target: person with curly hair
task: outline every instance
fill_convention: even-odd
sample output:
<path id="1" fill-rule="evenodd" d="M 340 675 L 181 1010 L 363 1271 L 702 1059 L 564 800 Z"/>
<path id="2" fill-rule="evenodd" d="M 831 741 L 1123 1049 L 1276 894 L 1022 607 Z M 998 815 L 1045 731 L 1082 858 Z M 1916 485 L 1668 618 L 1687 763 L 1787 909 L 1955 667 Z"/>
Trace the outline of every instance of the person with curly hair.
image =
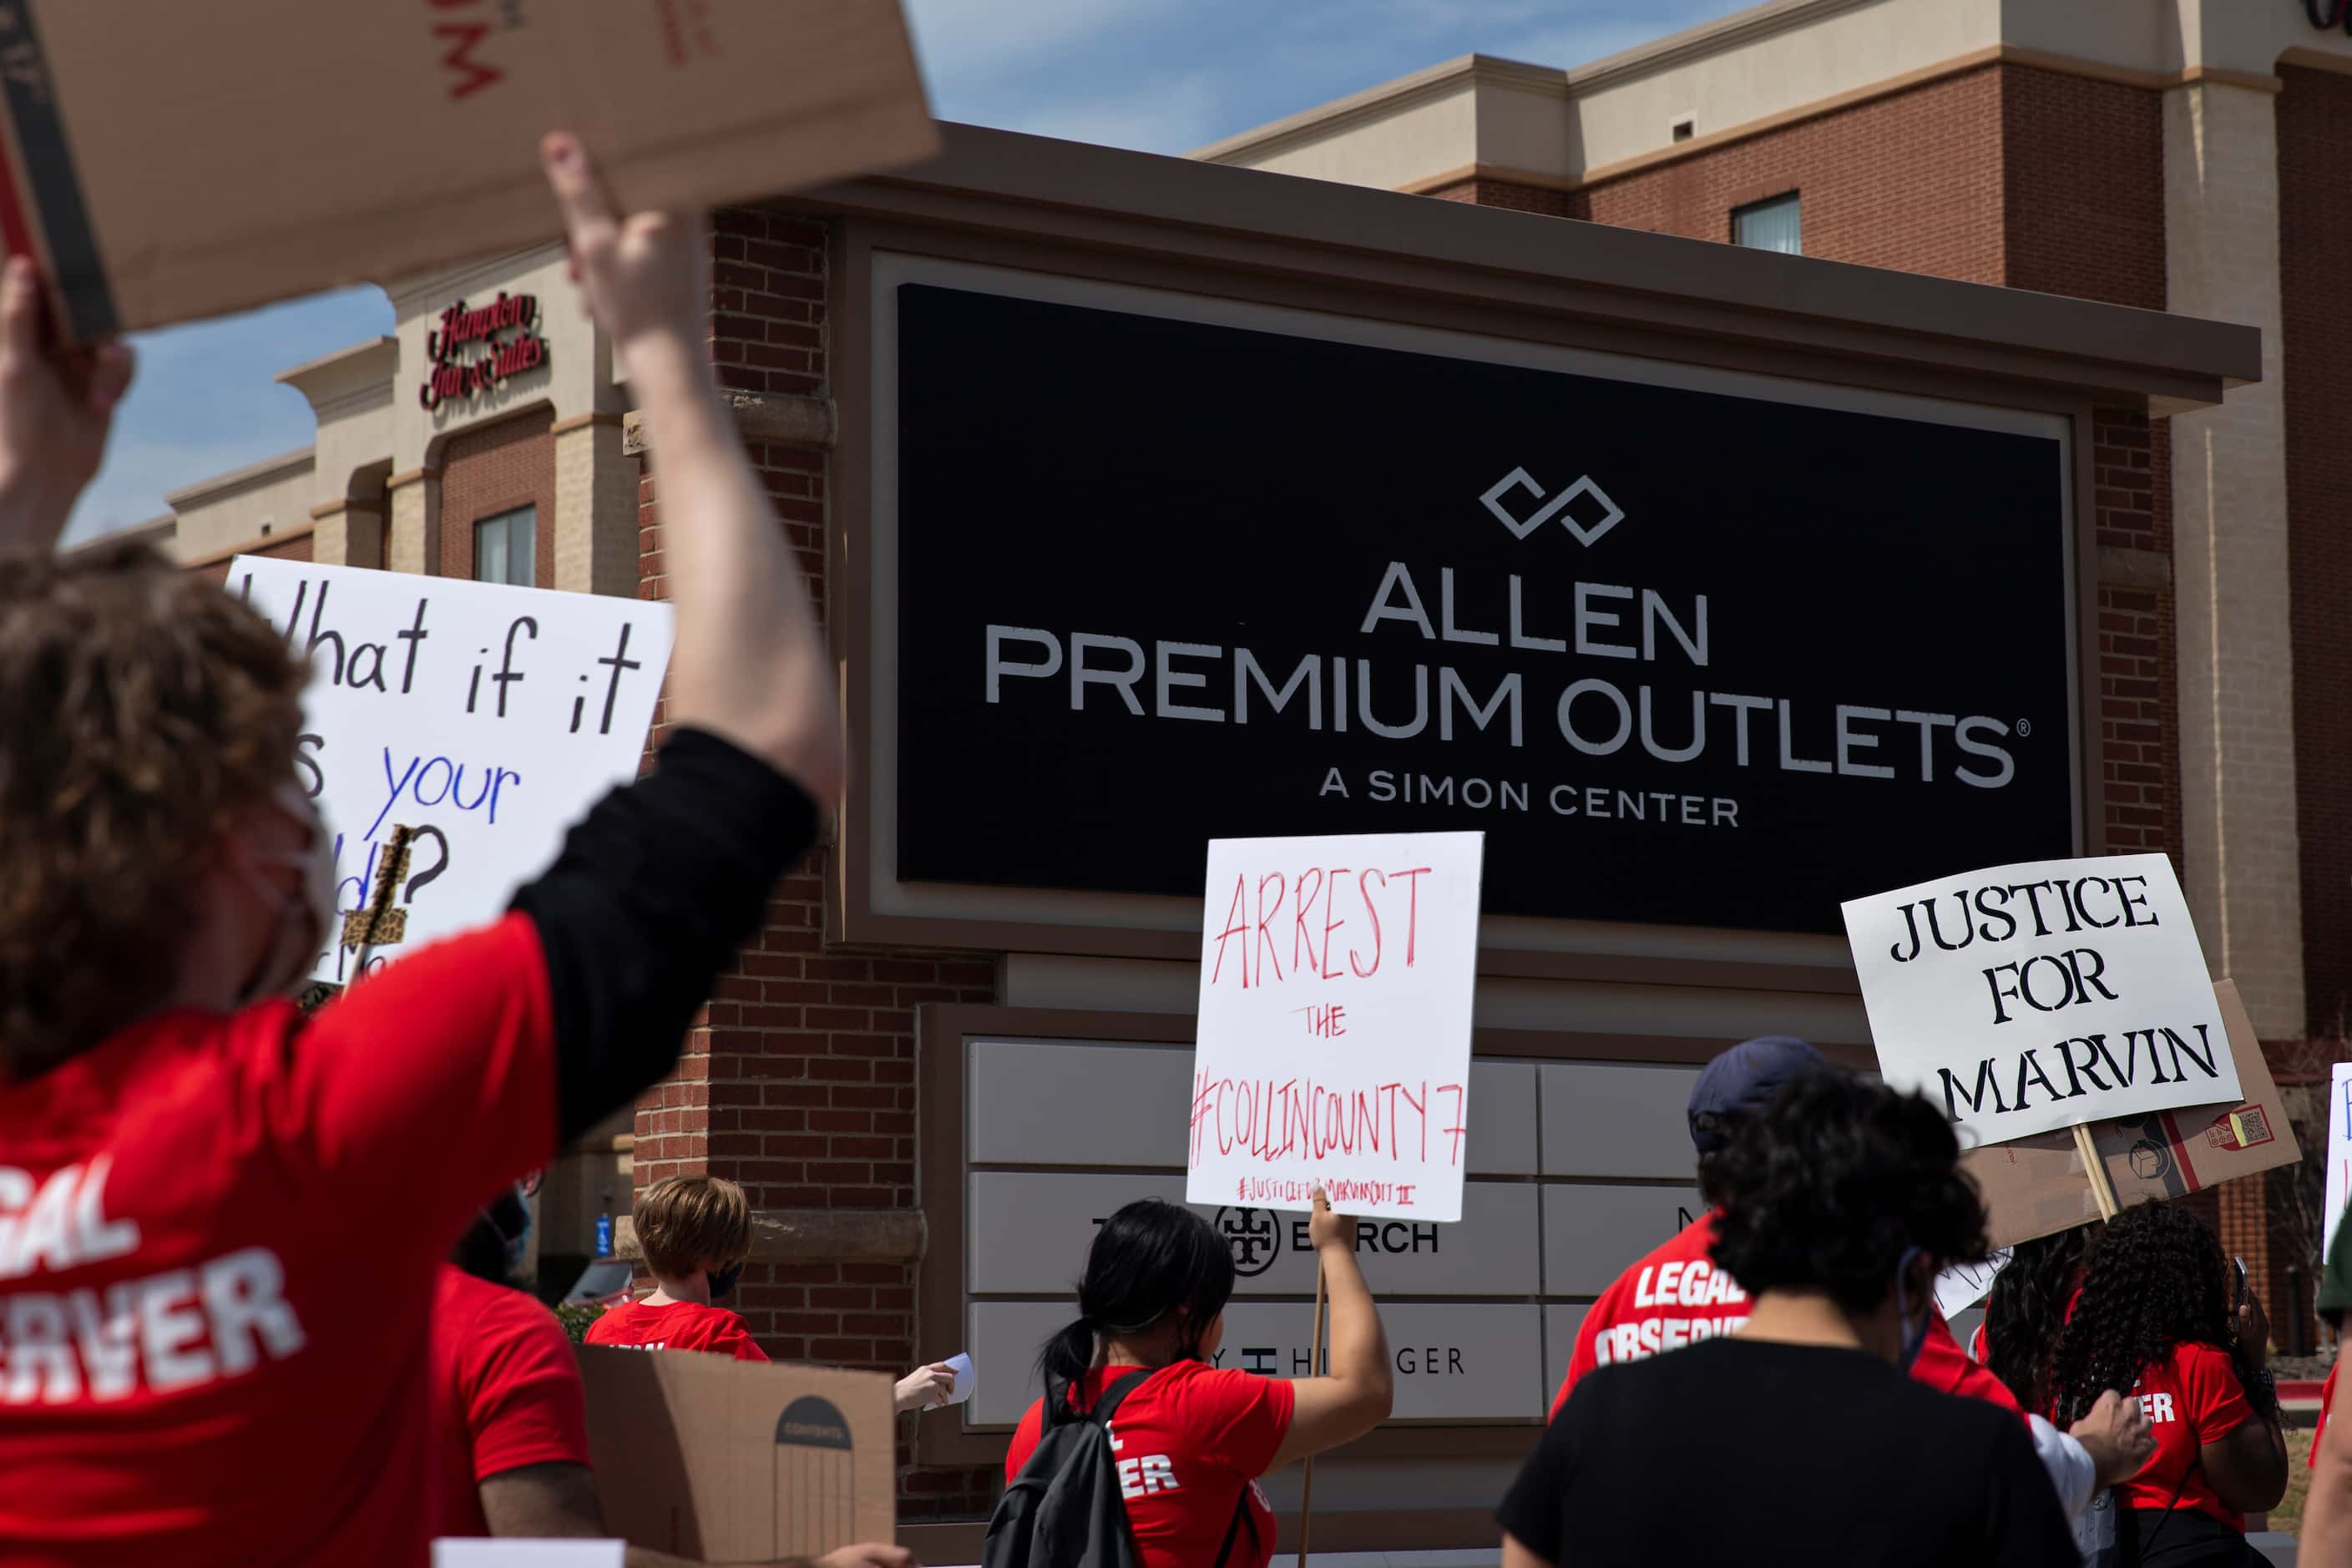
<path id="1" fill-rule="evenodd" d="M 1993 1283 L 1974 1348 L 1978 1357 L 2009 1389 L 2025 1410 L 2041 1411 L 2049 1409 L 2051 1361 L 2072 1304 L 2082 1285 L 2083 1270 L 2095 1231 L 2085 1225 L 2018 1244 Z"/>
<path id="2" fill-rule="evenodd" d="M 64 359 L 44 350 L 38 279 L 22 258 L 0 273 L 0 1554 L 17 1563 L 424 1564 L 432 1447 L 427 1338 L 439 1259 L 481 1203 L 669 1072 L 711 980 L 761 922 L 774 883 L 808 848 L 845 770 L 832 667 L 798 563 L 718 389 L 708 352 L 710 251 L 697 216 L 619 212 L 578 140 L 558 134 L 542 148 L 581 290 L 656 431 L 667 578 L 678 614 L 666 693 L 671 729 L 649 773 L 597 803 L 503 916 L 392 963 L 306 1016 L 287 997 L 334 942 L 335 848 L 296 767 L 306 672 L 283 633 L 220 588 L 139 547 L 54 553 L 72 499 L 95 468 L 131 365 L 119 349 Z M 859 1565 L 904 1568 L 902 1548 L 847 1548 Z"/>
<path id="3" fill-rule="evenodd" d="M 2078 1568 L 2079 1561 L 2060 1501 L 2015 1414 L 1990 1402 L 1941 1394 L 1907 1375 L 1932 1322 L 1934 1279 L 1942 1268 L 1986 1257 L 1986 1215 L 1947 1118 L 1922 1100 L 1846 1073 L 1814 1071 L 1796 1077 L 1720 1151 L 1717 1170 L 1723 1205 L 1712 1258 L 1752 1299 L 1741 1330 L 1665 1355 L 1601 1367 L 1581 1380 L 1500 1505 L 1504 1568 L 1717 1561 L 1924 1568 L 1983 1564 Z M 1705 1507 L 1692 1507 L 1693 1478 L 1705 1478 Z"/>
<path id="4" fill-rule="evenodd" d="M 2081 1286 L 2049 1359 L 2048 1387 L 2051 1418 L 2062 1421 L 2112 1391 L 2137 1394 L 2158 1437 L 2156 1458 L 2116 1489 L 2116 1532 L 2123 1561 L 2152 1568 L 2187 1568 L 2261 1562 L 2244 1540 L 2244 1513 L 2275 1507 L 2286 1488 L 2287 1458 L 2277 1396 L 2266 1366 L 2267 1321 L 2210 1229 L 2183 1205 L 2150 1200 L 2117 1215 L 2090 1249 Z"/>

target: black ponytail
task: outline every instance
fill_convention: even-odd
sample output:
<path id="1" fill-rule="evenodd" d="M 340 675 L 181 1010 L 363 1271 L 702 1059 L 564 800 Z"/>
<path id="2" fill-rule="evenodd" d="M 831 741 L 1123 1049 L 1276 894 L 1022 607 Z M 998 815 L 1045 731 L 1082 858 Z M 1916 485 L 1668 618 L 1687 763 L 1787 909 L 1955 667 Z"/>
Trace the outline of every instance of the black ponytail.
<path id="1" fill-rule="evenodd" d="M 1232 1295 L 1235 1277 L 1229 1249 L 1204 1219 L 1189 1209 L 1153 1197 L 1127 1205 L 1103 1222 L 1092 1242 L 1085 1275 L 1076 1287 L 1080 1317 L 1046 1340 L 1037 1364 L 1046 1378 L 1076 1384 L 1095 1363 L 1097 1334 L 1137 1334 L 1181 1309 L 1186 1325 L 1179 1353 L 1186 1359 L 1196 1358 L 1201 1337 Z"/>
<path id="2" fill-rule="evenodd" d="M 1998 1274 L 1987 1302 L 1984 1325 L 1989 1366 L 2030 1414 L 2048 1414 L 2050 1407 L 2050 1368 L 2095 1233 L 2086 1225 L 2016 1245 L 2011 1261 Z"/>

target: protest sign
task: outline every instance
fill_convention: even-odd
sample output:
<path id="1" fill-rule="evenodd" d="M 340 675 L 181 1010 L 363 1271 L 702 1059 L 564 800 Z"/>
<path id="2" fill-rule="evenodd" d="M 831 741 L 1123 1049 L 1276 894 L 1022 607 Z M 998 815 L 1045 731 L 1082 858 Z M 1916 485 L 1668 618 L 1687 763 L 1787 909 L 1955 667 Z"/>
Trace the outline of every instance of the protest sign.
<path id="1" fill-rule="evenodd" d="M 393 281 L 450 262 L 559 239 L 562 230 L 538 161 L 538 138 L 563 128 L 585 137 L 624 211 L 683 208 L 759 198 L 927 156 L 937 144 L 898 0 L 572 0 L 528 5 L 503 0 L 320 6 L 315 0 L 215 0 L 204 5 L 157 5 L 151 0 L 0 5 L 0 152 L 14 177 L 0 184 L 10 249 L 34 249 L 54 288 L 59 322 L 77 341 L 168 323 L 355 281 Z"/>
<path id="2" fill-rule="evenodd" d="M 2281 1096 L 2235 988 L 2226 978 L 2212 987 L 2242 1098 L 2197 1107 L 2178 1108 L 2091 1124 L 2086 1132 L 2119 1205 L 2127 1206 L 2149 1197 L 2175 1198 L 2229 1181 L 2294 1163 L 2301 1157 Z M 1962 1165 L 1977 1182 L 1987 1204 L 1990 1238 L 1996 1247 L 2007 1247 L 2096 1219 L 2101 1215 L 2073 1131 L 2060 1131 L 1975 1149 L 1963 1155 Z"/>
<path id="3" fill-rule="evenodd" d="M 1484 835 L 1472 832 L 1213 840 L 1209 849 L 1186 1201 L 1269 1209 L 1309 1209 L 1313 1187 L 1323 1186 L 1333 1206 L 1356 1215 L 1456 1221 L 1462 1210 L 1471 1020 Z"/>
<path id="4" fill-rule="evenodd" d="M 226 585 L 273 623 L 312 664 L 296 768 L 333 837 L 338 880 L 336 928 L 310 975 L 314 982 L 347 984 L 364 940 L 378 943 L 371 966 L 499 915 L 515 889 L 551 862 L 564 833 L 605 791 L 635 776 L 671 647 L 673 616 L 667 605 L 243 556 L 233 561 Z M 395 826 L 414 828 L 409 870 L 393 890 L 396 922 L 346 920 L 367 902 Z"/>
<path id="5" fill-rule="evenodd" d="M 621 1541 L 443 1538 L 433 1543 L 432 1568 L 623 1568 L 627 1544 Z"/>
<path id="6" fill-rule="evenodd" d="M 2331 1076 L 2323 1225 L 2324 1232 L 2321 1258 L 2324 1261 L 2330 1254 L 2347 1204 L 2352 1202 L 2352 1063 L 2334 1063 Z"/>
<path id="7" fill-rule="evenodd" d="M 589 1444 L 606 1528 L 639 1548 L 724 1563 L 817 1558 L 847 1542 L 894 1540 L 896 1453 L 890 1376 L 791 1363 L 744 1363 L 711 1355 L 582 1346 L 578 1352 L 585 1395 Z"/>
<path id="8" fill-rule="evenodd" d="M 2003 1246 L 1981 1263 L 1956 1265 L 1944 1270 L 1935 1280 L 1934 1292 L 1937 1310 L 1948 1321 L 1986 1299 L 1999 1273 L 2011 1259 L 2012 1249 Z"/>
<path id="9" fill-rule="evenodd" d="M 1924 1094 L 1979 1143 L 1994 1143 L 2091 1121 L 2238 1099 L 2241 1088 L 2197 937 L 2168 858 L 2156 854 L 2021 863 L 1958 876 L 1847 902 L 1843 909 L 1882 1072 L 1890 1086 Z"/>

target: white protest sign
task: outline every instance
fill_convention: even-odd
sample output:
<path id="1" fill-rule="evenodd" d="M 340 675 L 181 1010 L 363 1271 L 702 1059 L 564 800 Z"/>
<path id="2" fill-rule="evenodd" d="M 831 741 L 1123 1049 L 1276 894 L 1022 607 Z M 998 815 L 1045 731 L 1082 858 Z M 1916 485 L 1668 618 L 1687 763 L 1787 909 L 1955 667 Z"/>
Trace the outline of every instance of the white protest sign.
<path id="1" fill-rule="evenodd" d="M 360 909 L 373 893 L 378 857 L 397 825 L 416 829 L 408 872 L 393 902 L 406 917 L 401 942 L 376 949 L 383 962 L 499 915 L 515 889 L 551 862 L 565 831 L 608 789 L 635 778 L 673 641 L 670 606 L 631 599 L 241 556 L 232 562 L 226 586 L 272 622 L 312 664 L 297 761 L 299 776 L 335 838 L 339 912 Z M 310 974 L 315 981 L 347 983 L 357 951 L 341 946 L 339 925 Z"/>
<path id="2" fill-rule="evenodd" d="M 1984 1144 L 2084 1123 L 2238 1100 L 2239 1079 L 2204 959 L 2168 858 L 2151 854 L 2022 863 L 1959 875 L 1845 903 L 1843 910 L 1882 1072 L 1890 1086 L 1920 1093 Z"/>
<path id="3" fill-rule="evenodd" d="M 1471 1019 L 1484 835 L 1470 832 L 1217 840 L 1209 848 L 1186 1202 L 1272 1209 L 1307 1209 L 1318 1184 L 1336 1208 L 1354 1215 L 1453 1221 L 1462 1215 Z"/>
<path id="4" fill-rule="evenodd" d="M 2321 1257 L 2323 1264 L 2330 1253 L 2347 1203 L 2352 1203 L 2352 1062 L 2334 1063 L 2331 1077 L 2323 1224 L 2324 1235 Z"/>
<path id="5" fill-rule="evenodd" d="M 1954 1265 L 1938 1275 L 1933 1287 L 1938 1313 L 1949 1320 L 1986 1299 L 2000 1269 L 2009 1263 L 2013 1250 L 2003 1247 L 1981 1263 Z"/>
<path id="6" fill-rule="evenodd" d="M 618 1540 L 485 1539 L 441 1538 L 433 1542 L 433 1568 L 624 1568 L 627 1543 Z"/>

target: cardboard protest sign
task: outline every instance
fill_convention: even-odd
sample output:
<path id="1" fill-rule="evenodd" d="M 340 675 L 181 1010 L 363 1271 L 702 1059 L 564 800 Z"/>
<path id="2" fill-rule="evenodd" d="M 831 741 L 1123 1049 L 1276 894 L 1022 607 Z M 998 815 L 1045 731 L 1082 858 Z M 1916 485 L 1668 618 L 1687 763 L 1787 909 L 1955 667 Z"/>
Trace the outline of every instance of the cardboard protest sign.
<path id="1" fill-rule="evenodd" d="M 2328 1258 L 2347 1203 L 2352 1203 L 2352 1063 L 2339 1062 L 2333 1065 L 2329 1092 L 2329 1107 L 2321 1258 Z"/>
<path id="2" fill-rule="evenodd" d="M 1216 840 L 1210 843 L 1186 1201 L 1271 1209 L 1309 1209 L 1313 1187 L 1322 1185 L 1334 1207 L 1357 1215 L 1456 1221 L 1462 1210 L 1471 1020 L 1484 836 L 1478 832 Z"/>
<path id="3" fill-rule="evenodd" d="M 499 915 L 515 889 L 551 862 L 564 833 L 606 790 L 635 778 L 670 651 L 674 615 L 667 604 L 241 556 L 232 563 L 226 586 L 268 617 L 312 664 L 296 766 L 333 837 L 339 880 L 337 928 L 310 973 L 314 982 L 346 984 L 362 944 L 376 943 L 374 964 Z M 392 919 L 349 918 L 377 891 L 379 861 L 398 826 L 414 829 L 408 870 L 393 889 Z"/>
<path id="4" fill-rule="evenodd" d="M 892 1381 L 887 1375 L 787 1363 L 746 1363 L 709 1355 L 582 1346 L 578 1355 L 585 1388 L 590 1447 L 607 1528 L 632 1545 L 710 1562 L 761 1562 L 790 1557 L 814 1559 L 848 1543 L 895 1539 L 895 1468 Z"/>
<path id="5" fill-rule="evenodd" d="M 1843 913 L 1882 1072 L 1890 1086 L 1921 1093 L 1980 1143 L 1995 1143 L 2077 1124 L 2234 1099 L 2242 1092 L 2195 931 L 2168 858 L 2157 854 L 2022 863 L 1960 875 L 1844 903 Z"/>
<path id="6" fill-rule="evenodd" d="M 562 233 L 537 161 L 540 135 L 569 128 L 588 142 L 625 210 L 686 207 L 761 197 L 927 156 L 937 144 L 898 0 L 445 0 L 321 7 L 313 0 L 215 0 L 198 5 L 144 0 L 16 0 L 0 8 L 0 150 L 14 178 L 0 182 L 0 220 L 12 251 L 32 246 L 53 281 L 62 323 L 79 340 L 215 313 L 347 282 L 393 279 L 467 258 L 553 240 Z"/>
<path id="7" fill-rule="evenodd" d="M 2194 1107 L 2177 1108 L 2091 1124 L 2091 1137 L 2120 1206 L 2127 1207 L 2148 1197 L 2173 1198 L 2301 1159 L 2280 1093 L 2234 985 L 2225 979 L 2212 987 L 2242 1098 Z M 2056 1131 L 1972 1150 L 1963 1155 L 1962 1165 L 1976 1179 L 1987 1203 L 1992 1243 L 2003 1247 L 2099 1218 L 2095 1197 L 2072 1131 Z"/>

